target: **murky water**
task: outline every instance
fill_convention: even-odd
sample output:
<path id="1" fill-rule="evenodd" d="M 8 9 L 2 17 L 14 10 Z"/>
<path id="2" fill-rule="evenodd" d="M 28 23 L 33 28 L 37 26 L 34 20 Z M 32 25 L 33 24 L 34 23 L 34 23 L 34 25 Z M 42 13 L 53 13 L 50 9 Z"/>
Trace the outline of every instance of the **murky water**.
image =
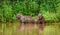
<path id="1" fill-rule="evenodd" d="M 25 26 L 25 30 L 21 32 L 18 28 L 19 28 L 20 23 L 0 23 L 0 35 L 38 35 L 38 30 L 37 32 L 38 29 L 36 25 L 33 27 L 33 25 L 31 25 L 29 23 L 29 25 L 27 25 L 25 25 Z M 46 26 L 42 32 L 42 34 L 40 35 L 60 35 L 60 23 L 52 23 L 54 24 L 46 25 Z M 26 27 L 30 27 L 28 26 L 30 25 L 32 27 L 33 29 L 29 31 L 26 29 Z M 18 30 L 17 31 L 17 29 L 18 29 Z"/>

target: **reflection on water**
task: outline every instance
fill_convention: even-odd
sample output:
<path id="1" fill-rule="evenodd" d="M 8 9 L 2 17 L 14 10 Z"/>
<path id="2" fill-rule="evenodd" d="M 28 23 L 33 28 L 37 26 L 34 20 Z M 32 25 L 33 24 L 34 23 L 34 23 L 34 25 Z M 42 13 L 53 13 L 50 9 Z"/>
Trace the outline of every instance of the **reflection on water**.
<path id="1" fill-rule="evenodd" d="M 33 24 L 25 24 L 24 28 L 25 26 L 25 28 L 23 32 L 22 30 L 22 32 L 18 30 L 17 32 L 17 30 L 20 24 L 21 23 L 7 23 L 9 24 L 3 23 L 4 24 L 0 24 L 0 35 L 38 35 L 38 31 L 36 30 L 38 30 L 35 24 L 33 27 Z M 60 23 L 58 23 L 51 25 L 47 25 L 44 30 L 42 35 L 54 35 L 52 34 L 56 35 L 59 35 L 60 33 L 60 27 L 59 29 Z M 33 29 L 29 31 L 27 30 L 25 30 L 26 29 L 28 28 L 29 30 L 32 26 Z"/>

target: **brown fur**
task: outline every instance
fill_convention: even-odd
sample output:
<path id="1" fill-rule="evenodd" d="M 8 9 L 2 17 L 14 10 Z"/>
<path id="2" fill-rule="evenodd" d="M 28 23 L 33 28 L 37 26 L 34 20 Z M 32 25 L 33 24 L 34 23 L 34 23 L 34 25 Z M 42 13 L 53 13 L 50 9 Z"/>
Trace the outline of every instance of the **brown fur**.
<path id="1" fill-rule="evenodd" d="M 38 27 L 38 31 L 40 35 L 41 33 L 41 32 L 44 28 L 46 24 L 46 21 L 42 14 L 38 14 L 38 18 L 36 23 Z"/>
<path id="2" fill-rule="evenodd" d="M 21 24 L 20 27 L 21 30 L 24 30 L 24 26 L 26 29 L 32 29 L 32 26 L 34 26 L 35 20 L 30 16 L 24 16 L 21 14 L 17 14 L 16 18 L 20 21 Z M 28 25 L 27 26 L 27 24 L 28 24 Z"/>

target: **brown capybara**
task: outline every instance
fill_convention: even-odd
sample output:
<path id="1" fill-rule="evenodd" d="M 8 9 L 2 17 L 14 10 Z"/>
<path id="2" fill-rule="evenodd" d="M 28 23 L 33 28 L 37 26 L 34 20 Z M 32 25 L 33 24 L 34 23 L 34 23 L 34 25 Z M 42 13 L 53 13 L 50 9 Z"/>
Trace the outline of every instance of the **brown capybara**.
<path id="1" fill-rule="evenodd" d="M 25 28 L 26 28 L 25 24 L 29 24 L 32 23 L 34 25 L 29 26 L 27 26 L 30 30 L 33 26 L 34 26 L 35 20 L 30 16 L 24 16 L 21 14 L 17 14 L 16 17 L 20 22 L 21 30 L 23 30 L 25 26 Z M 31 28 L 29 28 L 29 27 L 30 27 Z"/>

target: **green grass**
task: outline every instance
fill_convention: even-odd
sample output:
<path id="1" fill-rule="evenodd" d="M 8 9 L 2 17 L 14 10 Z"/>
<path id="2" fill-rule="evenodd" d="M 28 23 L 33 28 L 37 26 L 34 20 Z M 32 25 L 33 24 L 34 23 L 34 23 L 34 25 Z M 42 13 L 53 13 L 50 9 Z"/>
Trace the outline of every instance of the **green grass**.
<path id="1" fill-rule="evenodd" d="M 0 24 L 0 35 L 38 35 L 37 29 L 35 28 L 31 31 L 26 31 L 28 30 L 22 31 L 24 32 L 16 31 L 16 30 L 19 25 L 19 23 L 11 23 L 7 24 L 3 23 L 4 24 Z M 43 31 L 42 35 L 60 35 L 60 23 L 51 23 L 53 24 L 46 25 L 45 29 Z"/>

